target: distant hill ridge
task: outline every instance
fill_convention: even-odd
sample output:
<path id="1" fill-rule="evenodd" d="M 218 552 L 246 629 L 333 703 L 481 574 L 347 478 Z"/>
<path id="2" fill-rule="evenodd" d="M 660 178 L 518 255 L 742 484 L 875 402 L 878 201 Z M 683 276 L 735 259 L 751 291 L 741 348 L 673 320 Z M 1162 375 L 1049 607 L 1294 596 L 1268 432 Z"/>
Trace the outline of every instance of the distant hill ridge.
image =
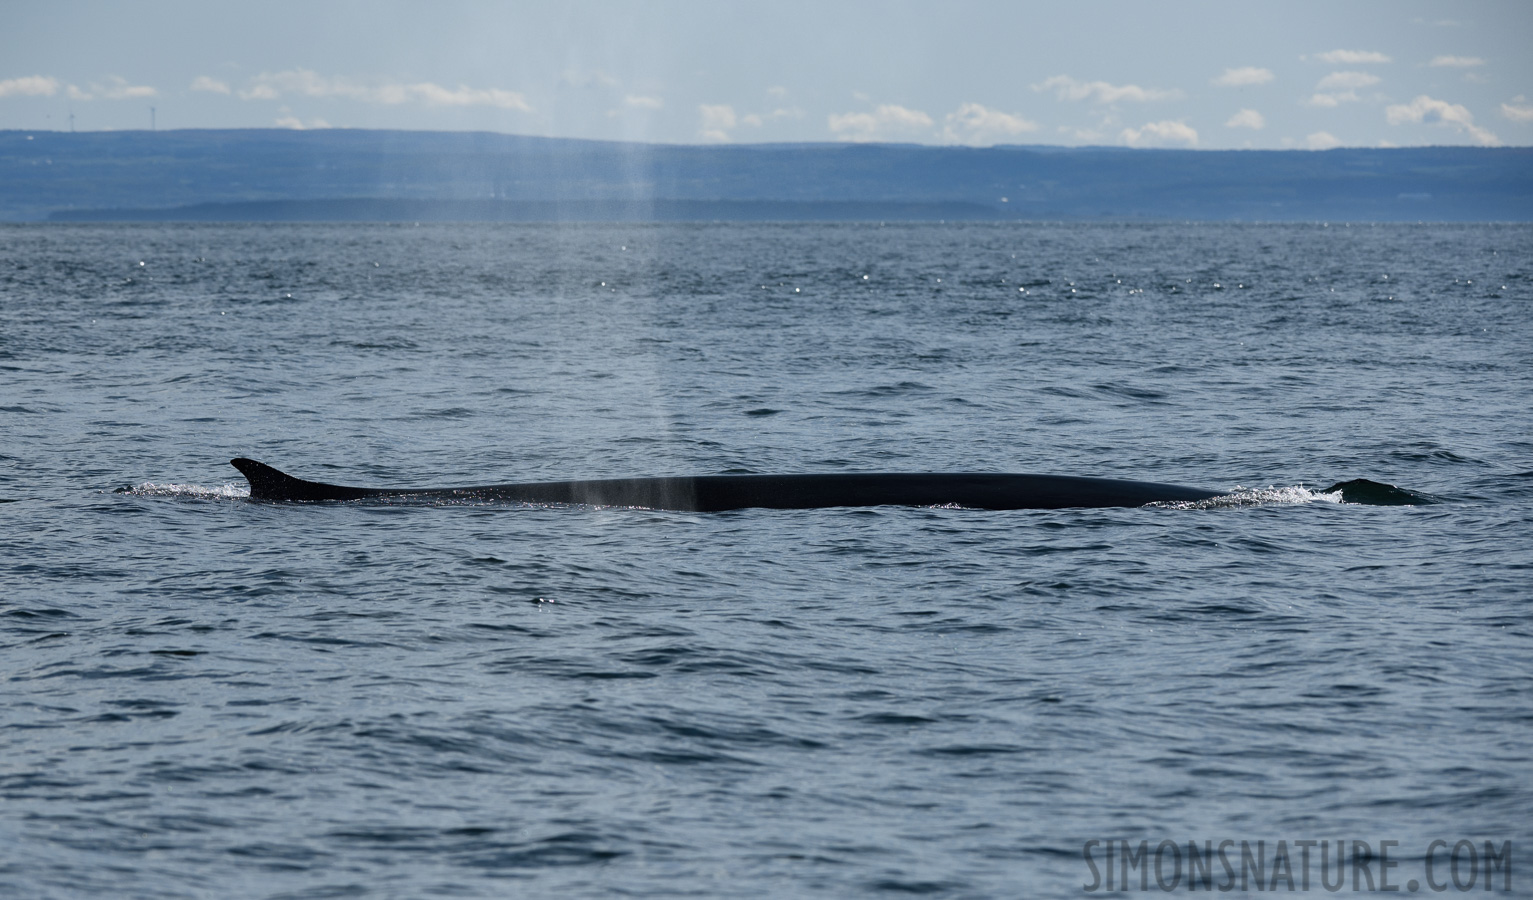
<path id="1" fill-rule="evenodd" d="M 1281 221 L 1533 221 L 1533 148 L 1438 147 L 1312 151 L 1137 150 L 1102 147 L 1001 146 L 986 148 L 885 144 L 660 145 L 457 132 L 334 130 L 206 130 L 71 133 L 0 131 L 0 221 L 115 221 L 129 220 L 244 221 L 539 221 L 1133 219 Z"/>

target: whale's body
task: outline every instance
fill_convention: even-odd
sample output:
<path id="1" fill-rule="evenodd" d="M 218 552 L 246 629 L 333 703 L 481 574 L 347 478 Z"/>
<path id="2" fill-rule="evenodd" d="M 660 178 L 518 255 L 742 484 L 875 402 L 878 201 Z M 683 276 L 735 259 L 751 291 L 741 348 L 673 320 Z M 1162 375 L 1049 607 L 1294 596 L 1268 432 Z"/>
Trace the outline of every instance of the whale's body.
<path id="1" fill-rule="evenodd" d="M 739 475 L 653 477 L 419 489 L 361 488 L 301 480 L 254 460 L 241 458 L 230 461 L 249 480 L 252 500 L 284 502 L 311 502 L 389 499 L 447 502 L 508 502 L 542 504 L 574 504 L 707 512 L 752 508 L 797 509 L 830 507 L 909 506 L 950 506 L 995 510 L 1089 507 L 1135 507 L 1154 502 L 1206 500 L 1220 492 L 1190 487 L 1128 480 L 1070 476 L 990 473 Z"/>

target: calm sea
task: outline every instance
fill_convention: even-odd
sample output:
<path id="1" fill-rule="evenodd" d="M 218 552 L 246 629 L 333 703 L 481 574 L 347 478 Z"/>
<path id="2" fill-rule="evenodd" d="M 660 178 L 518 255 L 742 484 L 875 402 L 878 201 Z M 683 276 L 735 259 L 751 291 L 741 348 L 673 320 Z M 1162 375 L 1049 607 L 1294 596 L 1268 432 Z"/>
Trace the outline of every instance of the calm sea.
<path id="1" fill-rule="evenodd" d="M 1258 847 L 1279 890 L 1278 841 L 1363 841 L 1399 863 L 1371 879 L 1450 881 L 1444 847 L 1513 848 L 1512 892 L 1529 894 L 1533 786 L 1533 227 L 1316 225 L 4 226 L 0 238 L 0 895 L 20 897 L 1051 896 L 1094 894 L 1113 848 L 1230 841 Z M 1211 487 L 1231 496 L 1199 508 L 991 512 L 923 507 L 689 514 L 614 508 L 251 503 L 228 458 L 247 455 L 310 479 L 376 487 L 674 474 L 869 471 L 1007 471 L 1123 477 Z M 1352 477 L 1392 483 L 1443 501 L 1407 508 L 1346 505 L 1313 490 Z"/>

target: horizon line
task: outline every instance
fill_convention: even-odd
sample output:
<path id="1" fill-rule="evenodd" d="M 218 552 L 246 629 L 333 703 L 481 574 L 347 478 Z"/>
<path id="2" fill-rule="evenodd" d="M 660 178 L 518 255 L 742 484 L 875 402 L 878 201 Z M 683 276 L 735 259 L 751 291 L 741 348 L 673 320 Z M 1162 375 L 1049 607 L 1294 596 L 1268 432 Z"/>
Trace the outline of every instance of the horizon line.
<path id="1" fill-rule="evenodd" d="M 1444 149 L 1484 151 L 1533 149 L 1533 144 L 1489 146 L 1466 144 L 1419 144 L 1388 146 L 1366 145 L 1341 145 L 1323 148 L 1295 147 L 1133 147 L 1107 144 L 1018 144 L 1002 143 L 986 145 L 887 141 L 804 141 L 693 143 L 554 136 L 476 129 L 467 130 L 378 128 L 352 127 L 294 128 L 267 127 L 195 127 L 164 129 L 122 129 L 66 130 L 49 128 L 39 129 L 0 129 L 0 136 L 46 134 L 54 136 L 115 135 L 148 135 L 199 132 L 256 132 L 281 134 L 374 133 L 432 135 L 489 135 L 508 138 L 624 146 L 706 149 L 887 147 L 912 149 L 985 150 L 1107 151 L 1128 153 L 1161 152 L 1190 153 L 1317 153 L 1366 150 L 1378 151 Z"/>

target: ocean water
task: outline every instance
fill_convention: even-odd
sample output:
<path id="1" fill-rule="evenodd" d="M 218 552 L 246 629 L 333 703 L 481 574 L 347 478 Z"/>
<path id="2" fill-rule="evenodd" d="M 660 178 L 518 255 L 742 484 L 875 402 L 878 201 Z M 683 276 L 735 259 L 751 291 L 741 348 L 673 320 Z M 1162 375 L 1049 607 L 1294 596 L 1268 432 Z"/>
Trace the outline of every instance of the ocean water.
<path id="1" fill-rule="evenodd" d="M 1396 842 L 1394 885 L 1431 874 L 1455 893 L 1438 841 L 1510 848 L 1515 865 L 1472 884 L 1527 896 L 1533 800 L 1533 227 L 1312 224 L 0 226 L 0 895 L 17 897 L 1068 896 L 1103 892 L 1104 848 L 1261 841 L 1274 879 L 1277 841 Z M 895 508 L 699 513 L 507 505 L 251 503 L 233 458 L 247 455 L 316 481 L 405 486 L 742 472 L 1006 471 L 1122 477 L 1210 487 L 1228 496 L 1191 508 L 1031 511 Z M 1317 489 L 1353 477 L 1395 484 L 1440 501 L 1414 506 L 1357 506 Z"/>

